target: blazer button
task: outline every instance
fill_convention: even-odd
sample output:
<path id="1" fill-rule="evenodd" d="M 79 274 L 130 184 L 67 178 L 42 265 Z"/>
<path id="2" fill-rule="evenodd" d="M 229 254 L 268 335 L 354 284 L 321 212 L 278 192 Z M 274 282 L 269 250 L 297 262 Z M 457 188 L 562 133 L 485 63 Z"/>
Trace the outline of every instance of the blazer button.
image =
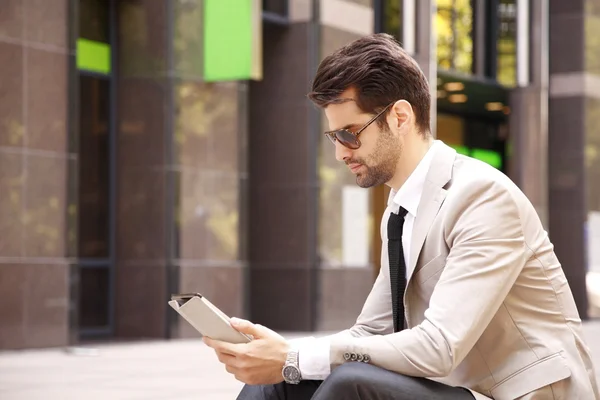
<path id="1" fill-rule="evenodd" d="M 349 361 L 351 357 L 350 353 L 345 353 L 344 355 L 344 359 L 347 361 Z"/>
<path id="2" fill-rule="evenodd" d="M 363 362 L 364 358 L 364 355 L 360 354 L 359 353 L 357 360 L 357 361 L 362 362 Z"/>
<path id="3" fill-rule="evenodd" d="M 370 360 L 370 356 L 367 354 L 366 353 L 363 357 L 363 362 L 368 363 Z"/>
<path id="4" fill-rule="evenodd" d="M 351 361 L 356 361 L 357 359 L 358 358 L 356 353 L 352 353 L 351 357 Z"/>

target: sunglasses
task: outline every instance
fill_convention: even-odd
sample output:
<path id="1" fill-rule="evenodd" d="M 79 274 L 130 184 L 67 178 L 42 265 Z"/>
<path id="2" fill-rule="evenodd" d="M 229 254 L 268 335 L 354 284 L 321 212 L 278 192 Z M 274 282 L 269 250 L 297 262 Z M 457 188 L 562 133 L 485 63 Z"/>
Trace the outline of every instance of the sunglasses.
<path id="1" fill-rule="evenodd" d="M 341 129 L 330 131 L 326 131 L 324 134 L 330 139 L 333 144 L 337 141 L 342 145 L 348 148 L 353 150 L 357 149 L 362 145 L 358 137 L 366 128 L 389 109 L 394 103 L 391 103 L 369 121 L 355 133 L 354 133 L 347 129 Z"/>

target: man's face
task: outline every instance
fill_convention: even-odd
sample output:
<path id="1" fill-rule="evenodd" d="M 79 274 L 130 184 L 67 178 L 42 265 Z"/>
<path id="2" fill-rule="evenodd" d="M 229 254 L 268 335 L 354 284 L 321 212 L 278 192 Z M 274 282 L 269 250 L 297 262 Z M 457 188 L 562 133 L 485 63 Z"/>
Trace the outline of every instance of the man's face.
<path id="1" fill-rule="evenodd" d="M 343 146 L 340 142 L 336 141 L 335 146 L 336 160 L 345 162 L 356 177 L 356 182 L 361 187 L 366 188 L 388 183 L 393 177 L 403 149 L 401 138 L 390 130 L 387 124 L 382 128 L 377 121 L 385 121 L 386 112 L 378 120 L 373 122 L 361 132 L 359 139 L 362 145 L 357 149 L 353 150 Z M 331 104 L 325 108 L 325 113 L 329 123 L 330 130 L 345 128 L 354 133 L 361 129 L 364 125 L 368 123 L 374 115 L 362 112 L 353 100 L 338 104 Z M 354 97 L 348 94 L 339 96 L 345 98 Z"/>

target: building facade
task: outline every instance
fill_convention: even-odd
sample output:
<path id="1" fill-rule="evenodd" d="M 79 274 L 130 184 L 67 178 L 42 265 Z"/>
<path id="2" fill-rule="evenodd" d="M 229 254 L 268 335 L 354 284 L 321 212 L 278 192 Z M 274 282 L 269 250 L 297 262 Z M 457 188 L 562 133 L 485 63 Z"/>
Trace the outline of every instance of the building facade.
<path id="1" fill-rule="evenodd" d="M 337 330 L 349 326 L 357 316 L 377 272 L 380 248 L 378 228 L 387 195 L 386 188 L 359 189 L 345 166 L 336 161 L 330 144 L 322 134 L 327 120 L 306 98 L 319 61 L 342 45 L 372 32 L 387 32 L 397 37 L 423 68 L 431 83 L 433 134 L 460 152 L 482 159 L 507 173 L 527 193 L 547 226 L 584 318 L 599 314 L 600 216 L 600 78 L 597 39 L 600 5 L 591 0 L 242 0 L 229 9 L 222 0 L 5 0 L 0 5 L 0 57 L 3 67 L 0 83 L 0 349 L 73 345 L 90 340 L 193 337 L 197 334 L 166 304 L 172 292 L 201 292 L 228 314 L 245 317 L 279 331 Z"/>

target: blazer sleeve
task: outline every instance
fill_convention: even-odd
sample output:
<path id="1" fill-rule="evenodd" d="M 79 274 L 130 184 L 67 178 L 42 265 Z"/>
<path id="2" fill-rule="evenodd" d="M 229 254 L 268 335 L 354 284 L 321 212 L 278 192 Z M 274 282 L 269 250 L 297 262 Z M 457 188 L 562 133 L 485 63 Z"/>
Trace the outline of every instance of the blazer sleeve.
<path id="1" fill-rule="evenodd" d="M 445 267 L 435 287 L 423 322 L 415 327 L 392 334 L 364 337 L 333 336 L 330 345 L 330 361 L 332 369 L 345 362 L 344 353 L 368 355 L 372 364 L 409 376 L 436 377 L 445 377 L 460 363 L 473 347 L 503 302 L 531 253 L 525 242 L 518 207 L 510 192 L 502 183 L 492 182 L 480 178 L 452 191 L 459 194 L 445 199 L 445 236 L 449 251 Z M 383 314 L 382 308 L 372 304 L 365 310 L 374 312 L 372 319 L 379 320 Z M 389 288 L 385 294 L 373 295 L 373 301 L 385 302 L 380 296 L 389 297 Z M 391 308 L 387 299 L 386 307 Z"/>

